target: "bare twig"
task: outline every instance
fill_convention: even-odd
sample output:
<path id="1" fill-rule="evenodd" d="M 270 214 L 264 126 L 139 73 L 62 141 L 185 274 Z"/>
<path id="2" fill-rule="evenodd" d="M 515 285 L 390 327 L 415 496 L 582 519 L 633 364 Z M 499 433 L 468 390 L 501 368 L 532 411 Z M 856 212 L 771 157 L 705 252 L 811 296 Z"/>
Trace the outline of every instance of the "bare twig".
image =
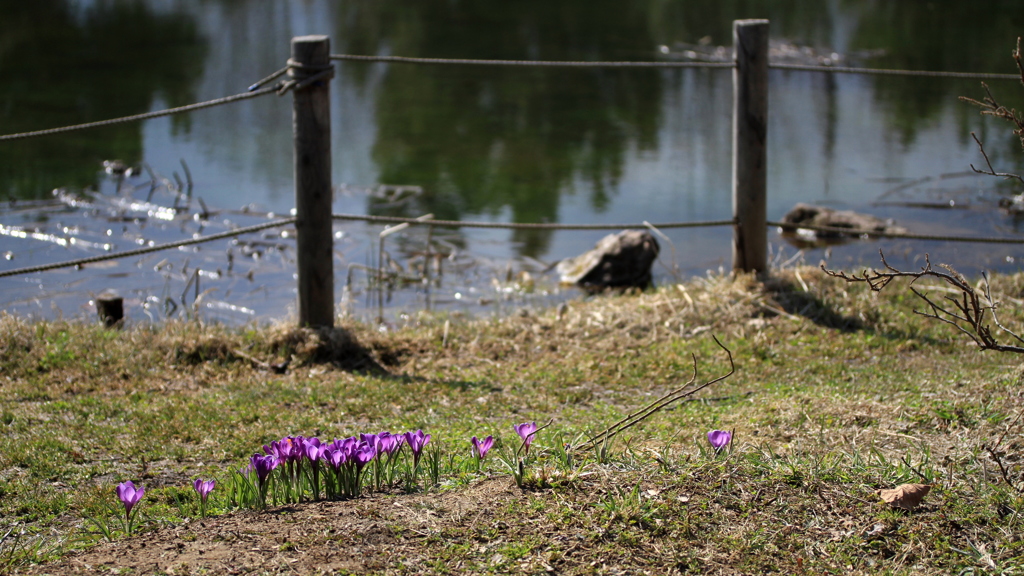
<path id="1" fill-rule="evenodd" d="M 1021 37 L 1018 37 L 1016 47 L 1013 53 L 1013 56 L 1016 63 L 1021 76 L 1021 82 L 1024 86 L 1024 65 L 1022 65 L 1021 50 L 1020 46 L 1021 42 Z"/>
<path id="2" fill-rule="evenodd" d="M 515 455 L 516 460 L 518 460 L 520 454 L 526 447 L 530 437 L 535 437 L 537 433 L 553 424 L 554 420 L 552 417 L 546 424 L 539 427 L 535 430 L 522 439 L 521 445 L 517 448 Z"/>
<path id="3" fill-rule="evenodd" d="M 1024 494 L 1024 486 L 1017 486 L 1009 479 L 1009 473 L 1005 467 L 1001 459 L 994 449 L 986 445 L 987 446 L 983 446 L 985 449 L 997 464 L 1000 470 L 1003 480 L 1013 489 L 1019 493 Z"/>
<path id="4" fill-rule="evenodd" d="M 995 117 L 1006 121 L 1014 125 L 1016 128 L 1013 133 L 1018 136 L 1021 140 L 1022 147 L 1024 147 L 1024 118 L 1014 109 L 1003 106 L 995 99 L 987 84 L 981 83 L 986 95 L 981 101 L 969 97 L 961 96 L 959 100 L 976 105 L 982 109 L 981 114 Z"/>
<path id="5" fill-rule="evenodd" d="M 692 388 L 689 387 L 696 381 L 697 373 L 697 358 L 693 354 L 693 373 L 688 381 L 639 410 L 628 415 L 579 445 L 568 449 L 574 451 L 584 449 L 592 449 L 600 443 L 606 442 L 619 433 L 638 424 L 674 402 L 690 396 L 703 389 L 727 378 L 735 372 L 735 367 L 731 351 L 720 342 L 717 337 L 712 336 L 716 344 L 726 352 L 730 365 L 730 372 Z"/>
<path id="6" fill-rule="evenodd" d="M 1010 123 L 1016 128 L 1012 132 L 1019 138 L 1022 148 L 1024 148 L 1024 118 L 1014 109 L 1005 107 L 998 102 L 987 85 L 982 82 L 982 87 L 986 95 L 981 101 L 968 97 L 961 96 L 959 100 L 978 106 L 981 110 L 982 115 L 994 116 Z M 972 136 L 978 145 L 988 167 L 987 171 L 978 169 L 972 164 L 971 169 L 977 173 L 1016 179 L 1024 184 L 1024 179 L 1020 175 L 1009 173 L 1000 173 L 995 171 L 981 142 L 972 131 Z M 1021 82 L 1024 86 L 1024 62 L 1022 62 L 1021 46 L 1021 38 L 1018 37 L 1016 47 L 1012 54 L 1021 77 Z"/>
<path id="7" fill-rule="evenodd" d="M 822 266 L 822 270 L 830 276 L 852 283 L 867 283 L 874 292 L 882 291 L 894 278 L 912 278 L 909 289 L 929 306 L 929 311 L 914 310 L 916 314 L 948 324 L 970 338 L 980 349 L 1004 352 L 1024 353 L 1024 346 L 1000 343 L 993 334 L 987 322 L 986 314 L 990 314 L 999 330 L 1024 344 L 1024 339 L 1001 324 L 995 314 L 998 303 L 992 301 L 987 274 L 985 277 L 985 293 L 979 293 L 963 276 L 948 265 L 940 265 L 945 271 L 935 270 L 926 254 L 926 265 L 918 272 L 904 272 L 893 267 L 886 262 L 884 254 L 879 251 L 885 270 L 863 271 L 861 275 L 832 271 Z M 924 277 L 938 278 L 960 292 L 960 297 L 944 296 L 945 302 L 938 302 L 914 287 L 914 283 Z"/>
<path id="8" fill-rule="evenodd" d="M 1017 174 L 1009 173 L 1003 173 L 995 172 L 983 145 L 974 132 L 971 132 L 971 135 L 979 147 L 979 149 L 985 160 L 988 167 L 987 171 L 976 168 L 973 164 L 969 164 L 971 168 L 975 173 L 987 175 L 996 176 L 1007 178 L 1014 178 L 1024 183 L 1024 178 Z"/>
<path id="9" fill-rule="evenodd" d="M 1006 428 L 997 440 L 997 441 L 993 446 L 998 447 L 1008 432 L 1014 427 L 1024 414 L 1024 411 L 1019 411 L 1017 416 Z"/>
<path id="10" fill-rule="evenodd" d="M 910 463 L 909 459 L 903 456 L 902 461 L 905 465 L 922 479 L 926 483 L 930 483 L 930 479 Z"/>

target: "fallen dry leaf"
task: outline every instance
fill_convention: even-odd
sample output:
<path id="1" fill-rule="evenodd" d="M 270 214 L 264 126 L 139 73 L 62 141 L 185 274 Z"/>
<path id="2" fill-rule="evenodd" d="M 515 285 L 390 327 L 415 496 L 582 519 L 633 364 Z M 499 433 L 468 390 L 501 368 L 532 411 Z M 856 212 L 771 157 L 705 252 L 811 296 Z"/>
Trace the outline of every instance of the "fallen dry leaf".
<path id="1" fill-rule="evenodd" d="M 929 492 L 932 486 L 929 484 L 902 484 L 893 489 L 884 489 L 876 491 L 884 501 L 894 507 L 909 510 L 918 506 Z"/>

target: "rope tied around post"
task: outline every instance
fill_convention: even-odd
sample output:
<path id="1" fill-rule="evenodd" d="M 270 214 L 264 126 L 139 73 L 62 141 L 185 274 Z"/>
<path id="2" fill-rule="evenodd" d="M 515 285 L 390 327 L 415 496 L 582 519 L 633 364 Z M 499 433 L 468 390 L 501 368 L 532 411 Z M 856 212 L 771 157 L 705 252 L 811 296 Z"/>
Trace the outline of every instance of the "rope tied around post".
<path id="1" fill-rule="evenodd" d="M 279 84 L 279 87 L 277 92 L 279 96 L 283 95 L 290 91 L 300 91 L 320 81 L 328 81 L 334 78 L 334 64 L 316 65 L 303 64 L 290 57 L 287 61 L 287 66 L 283 69 L 292 78 Z"/>

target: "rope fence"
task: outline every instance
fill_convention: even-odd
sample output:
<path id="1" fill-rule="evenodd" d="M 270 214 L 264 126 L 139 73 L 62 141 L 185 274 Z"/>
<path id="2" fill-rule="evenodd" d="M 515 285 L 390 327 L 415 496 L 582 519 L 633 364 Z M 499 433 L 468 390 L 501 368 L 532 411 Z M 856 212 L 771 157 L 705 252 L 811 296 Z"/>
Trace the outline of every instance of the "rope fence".
<path id="1" fill-rule="evenodd" d="M 881 69 L 854 67 L 849 67 L 774 63 L 769 63 L 767 67 L 775 69 L 796 71 L 871 75 L 917 77 L 962 79 L 1003 80 L 1011 80 L 1022 81 L 1021 73 L 1014 74 L 1006 73 L 985 73 L 907 70 L 897 69 Z"/>
<path id="2" fill-rule="evenodd" d="M 547 223 L 504 223 L 473 221 L 439 220 L 416 218 L 346 214 L 332 214 L 332 219 L 338 221 L 358 221 L 370 224 L 404 224 L 434 227 L 518 230 L 544 230 L 567 231 L 646 229 L 682 229 L 732 226 L 736 224 L 735 220 L 720 220 L 683 222 L 627 224 L 569 224 Z M 290 217 L 210 235 L 135 249 L 36 266 L 0 271 L 0 278 L 86 265 L 106 261 L 144 255 L 155 252 L 211 242 L 278 227 L 294 224 L 297 218 Z M 848 238 L 863 236 L 878 238 L 950 242 L 996 244 L 1024 244 L 1024 238 L 976 237 L 903 233 L 855 231 L 849 228 L 802 225 L 767 220 L 767 225 L 784 229 L 797 229 L 840 234 Z"/>
<path id="3" fill-rule="evenodd" d="M 735 62 L 693 61 L 550 61 L 434 58 L 340 54 L 331 54 L 331 60 L 357 62 L 441 65 L 461 65 L 482 66 L 584 68 L 661 68 L 674 69 L 693 68 L 728 69 L 736 68 Z M 917 77 L 1002 80 L 1021 80 L 1021 74 L 905 70 L 901 69 L 878 69 L 872 68 L 774 63 L 769 62 L 768 67 L 774 69 L 812 72 Z"/>
<path id="4" fill-rule="evenodd" d="M 733 269 L 758 272 L 767 271 L 767 227 L 793 228 L 855 237 L 866 233 L 844 228 L 805 226 L 769 221 L 765 212 L 767 192 L 766 162 L 769 69 L 804 72 L 906 77 L 1024 81 L 1024 73 L 1005 74 L 885 69 L 769 62 L 768 20 L 737 20 L 733 22 L 734 61 L 556 61 L 430 58 L 377 55 L 331 54 L 328 36 L 302 36 L 291 39 L 291 56 L 284 67 L 248 87 L 246 92 L 190 105 L 88 123 L 0 136 L 0 142 L 40 137 L 191 112 L 268 95 L 293 93 L 293 141 L 295 153 L 295 216 L 206 236 L 63 262 L 0 272 L 0 278 L 95 263 L 208 242 L 290 224 L 296 227 L 297 279 L 300 326 L 333 327 L 333 221 L 361 221 L 371 224 L 390 224 L 413 226 L 531 230 L 574 230 L 671 229 L 729 226 L 733 228 Z M 420 65 L 498 66 L 527 68 L 632 69 L 733 69 L 733 219 L 713 221 L 625 224 L 496 223 L 344 214 L 331 214 L 332 185 L 329 87 L 336 61 Z M 933 234 L 866 232 L 867 236 L 879 238 L 991 244 L 1024 244 L 1024 238 L 961 237 Z"/>
<path id="5" fill-rule="evenodd" d="M 278 92 L 279 87 L 275 86 L 255 91 L 242 93 L 212 100 L 174 108 L 111 119 L 68 126 L 0 136 L 0 141 L 15 140 L 51 135 L 86 129 L 102 127 L 144 120 L 179 114 L 232 103 Z"/>
<path id="6" fill-rule="evenodd" d="M 256 232 L 271 228 L 295 223 L 296 218 L 292 217 L 240 228 L 225 232 L 168 243 L 159 244 L 136 249 L 94 256 L 68 261 L 21 268 L 4 271 L 0 271 L 0 278 L 31 273 L 41 272 L 70 267 L 78 267 L 94 263 L 148 254 L 159 251 L 204 243 L 238 236 L 238 235 Z"/>
<path id="7" fill-rule="evenodd" d="M 554 68 L 651 68 L 674 69 L 696 68 L 713 69 L 735 69 L 737 64 L 730 62 L 687 61 L 545 61 L 523 60 L 426 58 L 420 57 L 331 54 L 329 60 L 336 61 L 383 63 Z M 282 95 L 291 89 L 303 88 L 296 81 L 281 82 L 271 87 L 261 87 L 285 74 L 298 65 L 290 61 L 289 64 L 250 86 L 247 92 L 221 98 L 163 110 L 80 124 L 20 133 L 0 135 L 0 141 L 19 140 L 151 119 L 190 112 L 232 103 L 274 93 Z M 769 63 L 768 68 L 783 70 L 826 73 L 989 80 L 1021 80 L 1021 74 L 930 71 L 790 64 L 782 63 Z M 318 80 L 329 74 L 324 70 L 321 75 L 309 80 Z"/>
<path id="8" fill-rule="evenodd" d="M 337 220 L 362 221 L 369 223 L 424 225 L 455 228 L 481 228 L 519 230 L 608 230 L 643 229 L 648 227 L 648 223 L 638 224 L 570 224 L 548 223 L 499 223 L 491 222 L 420 219 L 414 218 L 343 214 L 333 214 L 332 219 Z M 659 229 L 693 228 L 702 227 L 730 226 L 735 224 L 735 220 L 717 220 L 713 221 L 687 222 L 679 222 L 649 225 Z"/>
<path id="9" fill-rule="evenodd" d="M 380 63 L 489 66 L 551 68 L 720 68 L 735 68 L 735 64 L 731 62 L 675 61 L 557 61 L 466 59 L 425 58 L 418 57 L 331 54 L 330 59 L 336 61 L 350 61 Z"/>

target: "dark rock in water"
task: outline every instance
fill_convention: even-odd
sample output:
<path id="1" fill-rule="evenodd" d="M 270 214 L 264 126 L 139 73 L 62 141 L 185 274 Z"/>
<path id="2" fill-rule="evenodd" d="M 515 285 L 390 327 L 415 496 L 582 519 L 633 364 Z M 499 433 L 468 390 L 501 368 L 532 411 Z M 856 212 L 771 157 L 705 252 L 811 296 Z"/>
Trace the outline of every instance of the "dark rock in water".
<path id="1" fill-rule="evenodd" d="M 561 261 L 557 266 L 562 282 L 572 283 L 591 291 L 597 291 L 607 288 L 623 288 L 634 287 L 645 288 L 651 284 L 651 268 L 660 250 L 658 243 L 648 231 L 629 230 L 609 235 L 601 239 L 593 249 L 579 256 Z"/>
<path id="2" fill-rule="evenodd" d="M 845 211 L 799 203 L 783 217 L 781 229 L 785 233 L 796 234 L 806 240 L 833 240 L 882 233 L 904 233 L 905 229 L 894 225 L 893 221 L 851 211 Z M 805 229 L 800 226 L 808 226 L 838 228 L 844 230 L 821 231 Z"/>

